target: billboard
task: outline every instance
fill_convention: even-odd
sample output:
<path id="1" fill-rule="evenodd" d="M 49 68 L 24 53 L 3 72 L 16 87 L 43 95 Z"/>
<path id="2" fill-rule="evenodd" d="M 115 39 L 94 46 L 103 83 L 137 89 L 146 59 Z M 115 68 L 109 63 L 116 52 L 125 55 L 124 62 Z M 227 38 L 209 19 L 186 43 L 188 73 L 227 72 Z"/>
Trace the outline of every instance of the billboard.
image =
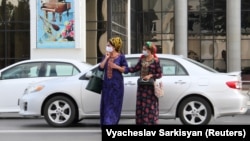
<path id="1" fill-rule="evenodd" d="M 75 17 L 74 0 L 37 0 L 36 31 L 37 36 L 36 42 L 37 44 L 37 48 L 75 48 Z"/>

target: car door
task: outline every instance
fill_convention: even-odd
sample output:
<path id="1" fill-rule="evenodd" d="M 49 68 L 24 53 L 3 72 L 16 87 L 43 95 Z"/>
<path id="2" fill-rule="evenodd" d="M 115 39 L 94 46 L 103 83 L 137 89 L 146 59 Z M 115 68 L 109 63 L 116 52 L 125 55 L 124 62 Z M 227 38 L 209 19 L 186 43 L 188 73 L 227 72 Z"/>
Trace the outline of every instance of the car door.
<path id="1" fill-rule="evenodd" d="M 178 62 L 174 60 L 165 58 L 160 58 L 160 64 L 162 68 L 162 71 L 163 75 L 161 79 L 163 83 L 164 91 L 165 95 L 163 97 L 159 98 L 159 103 L 160 113 L 168 113 L 174 105 L 174 104 L 183 93 L 190 85 L 190 78 L 185 68 Z M 135 73 L 132 73 L 124 74 L 124 85 L 125 89 L 123 105 L 123 111 L 122 111 L 124 115 L 135 115 L 136 101 L 137 84 L 137 80 L 139 77 L 139 72 Z M 127 58 L 129 68 L 131 66 L 135 66 L 138 60 L 138 58 Z"/>
<path id="2" fill-rule="evenodd" d="M 85 114 L 93 116 L 99 116 L 100 112 L 99 113 L 100 109 L 101 94 L 90 91 L 86 89 L 87 86 L 92 75 L 93 75 L 99 71 L 98 66 L 100 65 L 98 64 L 97 64 L 94 66 L 82 76 L 80 77 L 82 78 L 78 79 L 82 81 L 81 93 L 82 99 L 81 97 L 82 108 Z"/>
<path id="3" fill-rule="evenodd" d="M 78 69 L 72 64 L 65 62 L 55 62 L 51 61 L 49 62 L 45 62 L 41 61 L 43 62 L 33 62 L 17 65 L 2 72 L 1 74 L 0 87 L 1 85 L 0 94 L 1 98 L 0 99 L 0 112 L 17 112 L 19 111 L 18 100 L 22 95 L 24 91 L 30 84 L 49 79 L 52 79 L 56 77 L 60 77 L 71 76 L 80 73 L 79 69 Z"/>
<path id="4" fill-rule="evenodd" d="M 169 112 L 172 108 L 176 108 L 174 106 L 178 100 L 188 88 L 190 86 L 191 80 L 190 82 L 190 77 L 188 73 L 184 67 L 178 62 L 175 60 L 163 58 L 161 58 L 161 64 L 163 76 L 162 79 L 164 91 L 164 96 L 160 98 L 159 99 L 159 104 L 160 114 L 165 114 Z"/>
<path id="5" fill-rule="evenodd" d="M 38 76 L 39 69 L 42 67 L 42 63 L 24 63 L 26 64 L 21 64 L 8 69 L 2 72 L 1 74 L 0 87 L 1 85 L 0 94 L 1 98 L 0 99 L 0 112 L 17 112 L 19 111 L 18 102 L 19 97 L 22 95 L 26 87 L 30 84 L 41 80 Z"/>
<path id="6" fill-rule="evenodd" d="M 137 85 L 137 81 L 139 77 L 140 72 L 134 72 L 136 73 L 131 73 L 123 74 L 124 78 L 124 97 L 122 110 L 122 114 L 125 115 L 135 115 L 136 101 Z M 135 66 L 138 61 L 139 58 L 127 58 L 127 62 L 129 67 Z"/>

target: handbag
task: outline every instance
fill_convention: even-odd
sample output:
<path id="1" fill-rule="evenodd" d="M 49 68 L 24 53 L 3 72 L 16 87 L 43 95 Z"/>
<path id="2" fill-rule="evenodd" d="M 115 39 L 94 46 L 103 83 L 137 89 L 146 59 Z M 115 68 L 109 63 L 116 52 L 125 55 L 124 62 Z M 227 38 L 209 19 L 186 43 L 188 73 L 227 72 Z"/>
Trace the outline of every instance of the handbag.
<path id="1" fill-rule="evenodd" d="M 93 74 L 88 83 L 86 87 L 87 90 L 100 94 L 101 94 L 102 89 L 103 77 L 103 71 L 101 71 L 97 70 L 96 73 Z"/>
<path id="2" fill-rule="evenodd" d="M 137 80 L 137 84 L 140 85 L 154 85 L 154 80 L 155 79 L 151 78 L 147 80 L 143 79 L 144 78 L 140 78 Z"/>
<path id="3" fill-rule="evenodd" d="M 157 96 L 159 98 L 163 96 L 164 96 L 164 90 L 162 81 L 159 79 L 160 80 L 156 80 L 154 84 L 154 88 L 155 96 Z"/>

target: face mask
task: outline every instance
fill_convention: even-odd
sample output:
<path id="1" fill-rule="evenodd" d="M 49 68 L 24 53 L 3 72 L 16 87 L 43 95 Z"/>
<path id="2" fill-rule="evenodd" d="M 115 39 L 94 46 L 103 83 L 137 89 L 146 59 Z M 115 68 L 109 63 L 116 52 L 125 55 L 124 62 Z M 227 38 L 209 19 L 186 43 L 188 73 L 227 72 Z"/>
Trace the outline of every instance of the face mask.
<path id="1" fill-rule="evenodd" d="M 144 54 L 142 55 L 148 56 L 148 52 L 145 50 L 144 49 L 142 53 Z"/>
<path id="2" fill-rule="evenodd" d="M 113 50 L 113 48 L 109 46 L 106 46 L 106 51 L 108 52 L 112 52 Z"/>

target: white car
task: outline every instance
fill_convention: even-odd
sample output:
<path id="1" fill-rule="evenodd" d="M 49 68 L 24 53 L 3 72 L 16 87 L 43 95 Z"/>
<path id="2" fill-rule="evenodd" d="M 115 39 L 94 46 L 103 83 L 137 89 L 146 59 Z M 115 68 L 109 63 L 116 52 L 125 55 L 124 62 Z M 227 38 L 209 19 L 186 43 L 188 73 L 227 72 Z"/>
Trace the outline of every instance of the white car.
<path id="1" fill-rule="evenodd" d="M 208 124 L 212 117 L 216 118 L 224 116 L 230 116 L 247 113 L 247 106 L 248 96 L 241 92 L 241 81 L 240 72 L 228 73 L 220 73 L 212 69 L 193 60 L 180 56 L 174 55 L 158 54 L 162 68 L 163 74 L 162 80 L 164 87 L 165 95 L 159 99 L 160 111 L 160 119 L 169 119 L 180 118 L 181 122 L 186 125 L 201 125 Z M 27 88 L 20 100 L 20 115 L 27 116 L 44 117 L 48 124 L 52 126 L 61 127 L 69 126 L 80 121 L 80 120 L 88 118 L 99 118 L 100 99 L 100 95 L 85 89 L 90 77 L 94 71 L 97 71 L 98 64 L 88 70 L 80 74 L 71 77 L 55 79 L 38 83 Z M 128 74 L 124 74 L 124 80 L 125 92 L 122 113 L 122 118 L 134 118 L 135 116 L 137 80 L 140 73 L 130 73 Z M 137 62 L 141 54 L 126 55 L 129 66 L 134 66 Z"/>
<path id="2" fill-rule="evenodd" d="M 22 92 L 32 83 L 45 80 L 50 79 L 57 77 L 73 76 L 82 72 L 86 69 L 91 67 L 92 65 L 87 64 L 79 61 L 68 59 L 35 59 L 33 60 L 26 60 L 15 63 L 0 70 L 0 114 L 2 113 L 13 112 L 18 113 L 20 109 L 18 103 L 18 99 L 22 96 Z"/>

